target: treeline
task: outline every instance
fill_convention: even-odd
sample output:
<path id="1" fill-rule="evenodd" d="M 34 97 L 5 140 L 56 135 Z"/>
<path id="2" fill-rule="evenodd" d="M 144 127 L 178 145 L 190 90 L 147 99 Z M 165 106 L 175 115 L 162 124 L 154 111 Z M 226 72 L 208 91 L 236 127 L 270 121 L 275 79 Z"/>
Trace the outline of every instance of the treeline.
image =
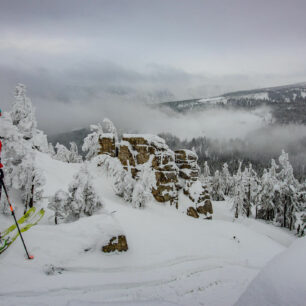
<path id="1" fill-rule="evenodd" d="M 252 215 L 256 218 L 271 221 L 277 225 L 288 228 L 290 230 L 295 229 L 298 236 L 303 236 L 306 225 L 306 182 L 300 183 L 294 176 L 292 167 L 289 161 L 288 154 L 283 151 L 278 159 L 278 163 L 272 158 L 270 167 L 264 170 L 261 176 L 256 172 L 251 164 L 243 168 L 241 161 L 236 172 L 230 172 L 227 163 L 224 163 L 221 170 L 217 170 L 213 173 L 210 172 L 209 164 L 205 161 L 202 175 L 202 179 L 209 188 L 213 199 L 218 201 L 227 199 L 231 201 L 234 217 L 237 218 L 242 215 L 248 217 Z"/>
<path id="2" fill-rule="evenodd" d="M 202 170 L 206 161 L 207 161 L 213 174 L 217 170 L 221 170 L 224 163 L 227 163 L 229 171 L 234 174 L 238 169 L 241 162 L 243 167 L 247 166 L 251 163 L 258 175 L 262 175 L 265 169 L 269 167 L 272 159 L 276 159 L 283 149 L 289 153 L 291 166 L 292 165 L 295 177 L 301 182 L 306 179 L 306 137 L 297 139 L 293 137 L 281 148 L 276 143 L 274 146 L 275 139 L 271 136 L 265 136 L 270 132 L 265 130 L 261 132 L 264 136 L 265 140 L 255 138 L 260 136 L 255 135 L 247 140 L 243 139 L 235 139 L 221 140 L 204 137 L 200 137 L 189 140 L 181 140 L 177 137 L 168 133 L 159 134 L 160 137 L 164 138 L 169 147 L 173 150 L 185 148 L 195 151 L 199 157 L 198 162 Z"/>

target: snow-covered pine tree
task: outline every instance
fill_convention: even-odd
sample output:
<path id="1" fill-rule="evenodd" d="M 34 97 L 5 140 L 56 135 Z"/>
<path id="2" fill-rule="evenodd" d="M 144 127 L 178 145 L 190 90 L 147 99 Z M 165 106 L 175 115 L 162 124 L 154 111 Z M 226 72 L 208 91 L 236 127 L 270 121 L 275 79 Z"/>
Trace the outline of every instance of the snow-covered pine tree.
<path id="1" fill-rule="evenodd" d="M 256 204 L 256 218 L 259 218 L 267 220 L 273 220 L 275 215 L 275 208 L 276 208 L 274 200 L 277 183 L 276 177 L 274 175 L 274 171 L 267 171 L 267 169 L 264 169 L 263 175 L 262 175 L 260 184 L 261 188 L 258 194 L 258 200 Z"/>
<path id="2" fill-rule="evenodd" d="M 33 137 L 37 124 L 35 117 L 35 111 L 30 99 L 26 95 L 26 86 L 22 84 L 17 84 L 15 92 L 15 99 L 13 103 L 12 111 L 10 113 L 13 123 L 17 127 L 19 132 L 22 134 L 24 139 L 30 139 Z"/>
<path id="3" fill-rule="evenodd" d="M 94 161 L 97 165 L 102 168 L 100 169 L 105 172 L 110 179 L 115 193 L 117 195 L 124 198 L 124 200 L 128 202 L 132 202 L 133 198 L 133 192 L 135 184 L 136 183 L 132 176 L 130 172 L 125 170 L 120 162 L 117 158 L 110 157 L 109 155 L 103 154 L 96 157 Z"/>
<path id="4" fill-rule="evenodd" d="M 248 168 L 245 168 L 243 175 L 244 180 L 243 180 L 245 185 L 244 186 L 246 190 L 245 189 L 246 197 L 245 206 L 246 216 L 249 217 L 251 213 L 251 208 L 255 206 L 256 204 L 256 200 L 258 195 L 259 187 L 259 180 L 257 176 L 257 173 L 253 170 L 251 162 Z"/>
<path id="5" fill-rule="evenodd" d="M 221 178 L 222 182 L 223 192 L 224 196 L 228 196 L 232 190 L 233 186 L 233 179 L 230 173 L 228 168 L 228 164 L 224 162 L 221 173 Z"/>
<path id="6" fill-rule="evenodd" d="M 75 142 L 70 142 L 70 153 L 69 162 L 72 163 L 81 163 L 82 161 L 82 155 L 81 157 L 78 153 L 78 148 Z"/>
<path id="7" fill-rule="evenodd" d="M 246 209 L 245 211 L 246 203 L 246 197 L 245 178 L 241 169 L 242 165 L 240 161 L 239 166 L 239 167 L 236 174 L 234 176 L 233 200 L 233 204 L 232 209 L 234 210 L 234 214 L 235 218 L 238 218 L 240 214 L 241 215 L 246 215 Z"/>
<path id="8" fill-rule="evenodd" d="M 23 136 L 12 122 L 11 116 L 5 113 L 1 119 L 1 129 L 3 129 L 5 134 L 4 136 L 3 143 L 2 161 L 4 165 L 5 182 L 8 189 L 13 188 L 17 189 L 21 192 L 21 196 L 25 202 L 25 206 L 28 201 L 31 206 L 41 199 L 42 195 L 42 187 L 45 182 L 45 180 L 40 170 L 37 168 L 35 160 L 36 156 L 35 150 L 33 150 L 32 141 L 30 140 L 25 140 Z"/>
<path id="9" fill-rule="evenodd" d="M 56 192 L 54 196 L 50 198 L 48 205 L 49 209 L 54 211 L 54 218 L 55 224 L 58 224 L 60 220 L 64 221 L 67 217 L 67 204 L 69 201 L 69 194 L 61 189 Z"/>
<path id="10" fill-rule="evenodd" d="M 102 202 L 99 197 L 96 193 L 93 185 L 92 178 L 88 171 L 86 164 L 81 167 L 79 172 L 75 175 L 73 181 L 69 186 L 70 197 L 66 206 L 68 214 L 68 221 L 78 220 L 83 214 L 89 216 L 102 207 Z"/>
<path id="11" fill-rule="evenodd" d="M 293 173 L 293 169 L 289 160 L 288 154 L 283 150 L 279 158 L 279 162 L 282 170 L 278 173 L 280 200 L 278 207 L 276 219 L 283 227 L 287 227 L 291 230 L 293 229 L 295 221 L 295 213 L 299 211 L 300 209 L 297 197 L 299 186 L 299 182 L 295 178 Z"/>
<path id="12" fill-rule="evenodd" d="M 102 207 L 102 202 L 100 198 L 97 194 L 94 188 L 91 176 L 88 176 L 88 179 L 84 187 L 84 210 L 84 214 L 89 216 L 93 215 L 93 213 Z"/>
<path id="13" fill-rule="evenodd" d="M 152 155 L 151 155 L 149 160 L 144 164 L 140 166 L 140 171 L 138 174 L 138 178 L 134 186 L 132 197 L 132 202 L 133 206 L 138 208 L 140 207 L 144 207 L 146 203 L 153 199 L 152 190 L 153 187 L 157 188 L 156 185 L 156 178 L 155 173 L 152 167 L 152 161 L 154 156 Z"/>
<path id="14" fill-rule="evenodd" d="M 203 176 L 203 183 L 207 185 L 208 186 L 210 185 L 211 179 L 211 174 L 209 166 L 207 161 L 205 161 L 204 164 L 202 178 Z"/>
<path id="15" fill-rule="evenodd" d="M 59 143 L 57 143 L 55 147 L 56 149 L 56 155 L 54 156 L 54 160 L 55 159 L 65 162 L 69 163 L 70 162 L 70 158 L 71 152 L 63 145 Z"/>
<path id="16" fill-rule="evenodd" d="M 13 103 L 12 109 L 10 113 L 13 125 L 17 127 L 18 131 L 22 136 L 26 140 L 31 142 L 32 148 L 45 153 L 48 153 L 48 145 L 47 136 L 41 130 L 37 129 L 37 123 L 35 115 L 35 109 L 30 99 L 26 95 L 26 86 L 22 84 L 17 84 L 15 91 L 15 99 Z"/>
<path id="17" fill-rule="evenodd" d="M 56 154 L 54 147 L 52 143 L 49 143 L 48 146 L 48 153 L 52 156 L 50 157 L 54 157 Z"/>
<path id="18" fill-rule="evenodd" d="M 86 159 L 86 160 L 90 160 L 91 159 L 97 155 L 100 149 L 99 139 L 102 137 L 103 133 L 103 129 L 100 123 L 96 125 L 92 125 L 91 124 L 90 129 L 92 133 L 88 134 L 84 140 L 83 147 L 82 145 L 82 150 L 83 152 L 87 152 Z"/>
<path id="19" fill-rule="evenodd" d="M 216 170 L 214 175 L 211 180 L 211 185 L 212 199 L 218 201 L 223 201 L 224 199 L 223 189 L 222 180 L 219 170 Z"/>
<path id="20" fill-rule="evenodd" d="M 23 199 L 25 202 L 25 212 L 27 211 L 28 207 L 32 207 L 37 203 L 39 203 L 42 199 L 43 194 L 43 190 L 42 186 L 45 185 L 45 177 L 44 177 L 42 172 L 39 168 L 35 167 L 35 165 L 33 162 L 32 167 L 29 167 L 26 169 L 27 173 L 27 181 L 25 187 L 25 189 L 23 195 Z"/>

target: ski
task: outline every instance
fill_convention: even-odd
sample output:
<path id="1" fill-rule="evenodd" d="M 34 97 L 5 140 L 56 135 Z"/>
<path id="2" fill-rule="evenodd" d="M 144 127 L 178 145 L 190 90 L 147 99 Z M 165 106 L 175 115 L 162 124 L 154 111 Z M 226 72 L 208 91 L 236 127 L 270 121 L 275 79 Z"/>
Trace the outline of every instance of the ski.
<path id="1" fill-rule="evenodd" d="M 38 223 L 43 217 L 45 213 L 44 209 L 41 209 L 40 211 L 33 215 L 32 216 L 31 218 L 28 218 L 28 224 L 27 224 L 21 228 L 20 227 L 20 232 L 25 232 L 31 228 L 32 227 L 38 224 Z M 13 235 L 15 236 L 9 237 L 6 239 L 4 239 L 4 243 L 2 247 L 1 249 L 0 247 L 0 254 L 1 254 L 17 239 L 20 234 L 18 231 L 17 233 Z"/>
<path id="2" fill-rule="evenodd" d="M 36 207 L 33 207 L 31 208 L 16 222 L 20 225 L 24 224 L 35 212 L 36 211 Z M 17 226 L 15 225 L 17 224 L 14 224 L 12 225 L 6 229 L 4 231 L 0 232 L 0 238 L 4 238 L 5 237 L 11 232 L 15 230 Z"/>

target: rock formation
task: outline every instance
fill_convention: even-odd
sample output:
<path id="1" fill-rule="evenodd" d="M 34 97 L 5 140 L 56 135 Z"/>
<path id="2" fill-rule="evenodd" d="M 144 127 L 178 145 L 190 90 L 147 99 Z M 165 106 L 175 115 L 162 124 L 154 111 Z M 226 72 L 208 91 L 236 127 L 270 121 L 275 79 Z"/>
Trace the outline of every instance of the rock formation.
<path id="1" fill-rule="evenodd" d="M 111 238 L 108 244 L 102 247 L 102 251 L 106 253 L 114 252 L 116 251 L 121 252 L 126 251 L 128 250 L 128 246 L 126 238 L 124 235 L 119 235 L 119 236 Z"/>
<path id="2" fill-rule="evenodd" d="M 118 157 L 124 169 L 129 172 L 136 181 L 142 165 L 151 161 L 151 167 L 155 174 L 156 184 L 152 189 L 152 193 L 155 199 L 159 202 L 169 202 L 178 208 L 178 191 L 182 188 L 184 193 L 192 202 L 193 207 L 189 207 L 186 213 L 191 216 L 198 218 L 199 214 L 203 214 L 210 219 L 213 212 L 209 194 L 206 187 L 199 180 L 199 167 L 197 163 L 198 157 L 193 151 L 182 149 L 174 152 L 168 148 L 163 138 L 153 135 L 124 134 L 121 141 L 116 144 L 113 134 L 107 134 L 100 139 L 101 150 L 99 154 L 107 154 L 113 157 Z"/>
<path id="3" fill-rule="evenodd" d="M 113 134 L 109 133 L 104 133 L 102 138 L 100 140 L 99 138 L 100 148 L 99 154 L 106 154 L 111 156 L 114 157 L 116 156 L 116 149 L 115 138 Z"/>

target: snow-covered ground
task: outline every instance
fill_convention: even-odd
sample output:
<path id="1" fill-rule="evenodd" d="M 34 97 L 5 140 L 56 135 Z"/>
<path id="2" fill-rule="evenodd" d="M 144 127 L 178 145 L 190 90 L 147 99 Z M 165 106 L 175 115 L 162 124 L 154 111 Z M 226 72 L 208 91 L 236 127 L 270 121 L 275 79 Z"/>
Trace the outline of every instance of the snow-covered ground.
<path id="1" fill-rule="evenodd" d="M 155 202 L 149 204 L 143 209 L 135 209 L 114 194 L 109 180 L 100 169 L 91 164 L 89 170 L 95 177 L 95 184 L 104 204 L 103 209 L 97 214 L 69 224 L 53 225 L 52 211 L 48 211 L 41 223 L 23 234 L 30 251 L 36 257 L 31 262 L 25 259 L 21 241 L 17 240 L 9 249 L 0 256 L 0 305 L 169 305 L 234 305 L 257 274 L 271 259 L 288 248 L 296 238 L 287 231 L 253 219 L 243 219 L 233 222 L 230 204 L 226 202 L 214 202 L 214 213 L 212 221 L 194 219 L 178 211 L 173 207 L 162 205 Z M 75 164 L 67 164 L 51 159 L 46 155 L 37 153 L 38 164 L 43 168 L 46 178 L 45 197 L 51 196 L 59 188 L 66 189 L 81 165 Z M 125 233 L 129 247 L 128 252 L 117 254 L 105 254 L 101 252 L 101 246 L 112 233 Z M 12 223 L 10 217 L 0 216 L 1 229 Z M 48 202 L 46 198 L 40 205 L 46 207 Z M 21 203 L 17 203 L 20 207 L 18 214 L 22 212 Z"/>

